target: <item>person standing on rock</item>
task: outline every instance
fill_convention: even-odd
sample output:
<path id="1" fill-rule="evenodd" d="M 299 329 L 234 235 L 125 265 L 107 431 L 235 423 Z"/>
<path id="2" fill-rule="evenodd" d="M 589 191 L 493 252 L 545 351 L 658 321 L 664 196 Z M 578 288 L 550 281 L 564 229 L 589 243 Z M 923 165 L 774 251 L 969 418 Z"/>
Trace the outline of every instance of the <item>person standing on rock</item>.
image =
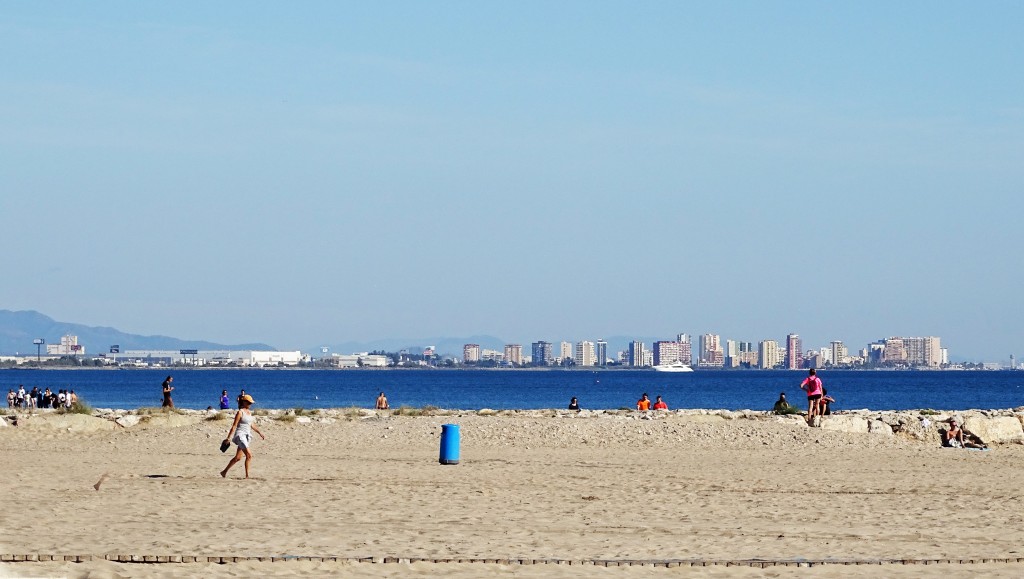
<path id="1" fill-rule="evenodd" d="M 172 385 L 173 380 L 172 376 L 167 376 L 162 385 L 162 392 L 163 398 L 162 407 L 167 408 L 175 408 L 171 396 L 171 392 L 175 389 Z"/>
<path id="2" fill-rule="evenodd" d="M 809 370 L 809 376 L 800 384 L 800 389 L 807 391 L 808 407 L 807 422 L 809 426 L 814 426 L 814 418 L 819 414 L 819 403 L 822 396 L 822 392 L 823 388 L 821 380 L 816 376 L 816 372 L 813 368 Z"/>

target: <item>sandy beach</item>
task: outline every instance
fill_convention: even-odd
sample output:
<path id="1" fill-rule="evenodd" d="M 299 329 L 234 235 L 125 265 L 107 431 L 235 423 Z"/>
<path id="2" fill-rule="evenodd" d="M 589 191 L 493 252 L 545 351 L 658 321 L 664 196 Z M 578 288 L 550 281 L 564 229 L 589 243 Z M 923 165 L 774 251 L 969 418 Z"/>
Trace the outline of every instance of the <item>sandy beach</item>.
<path id="1" fill-rule="evenodd" d="M 7 555 L 85 555 L 91 562 L 0 562 L 0 576 L 136 577 L 141 576 L 514 576 L 518 577 L 807 576 L 878 576 L 881 561 L 886 576 L 1019 576 L 1024 573 L 1024 493 L 1020 490 L 1024 445 L 996 444 L 989 452 L 943 449 L 931 434 L 902 436 L 808 428 L 798 417 L 728 417 L 689 413 L 669 413 L 645 420 L 635 413 L 464 413 L 442 416 L 366 416 L 342 411 L 306 417 L 258 417 L 267 440 L 256 442 L 251 481 L 238 464 L 225 481 L 218 473 L 230 458 L 216 449 L 231 424 L 199 412 L 146 417 L 127 428 L 90 415 L 32 416 L 0 430 L 5 467 L 0 474 L 7 505 L 0 515 L 0 553 Z M 461 464 L 438 465 L 441 424 L 460 424 Z M 127 563 L 103 560 L 121 555 L 144 557 L 243 557 L 231 563 Z M 750 560 L 785 563 L 827 561 L 811 568 L 724 566 Z M 943 560 L 932 566 L 899 564 L 903 561 Z M 721 562 L 714 567 L 690 567 L 694 561 Z M 337 561 L 299 560 L 294 557 L 341 558 Z M 292 557 L 283 561 L 258 561 L 259 557 Z M 654 563 L 670 561 L 682 566 L 656 567 Z"/>

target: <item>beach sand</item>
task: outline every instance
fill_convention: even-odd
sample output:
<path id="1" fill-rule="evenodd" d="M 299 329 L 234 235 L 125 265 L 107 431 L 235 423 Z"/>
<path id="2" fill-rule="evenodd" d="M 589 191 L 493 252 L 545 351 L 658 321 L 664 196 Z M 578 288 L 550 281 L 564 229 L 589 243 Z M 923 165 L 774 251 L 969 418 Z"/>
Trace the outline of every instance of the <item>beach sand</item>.
<path id="1" fill-rule="evenodd" d="M 1024 563 L 980 563 L 981 559 L 1024 559 L 1024 492 L 1020 490 L 1024 445 L 1001 445 L 988 452 L 956 450 L 909 438 L 809 429 L 796 418 L 726 419 L 718 416 L 672 415 L 645 421 L 633 415 L 577 415 L 532 412 L 513 416 L 394 416 L 342 418 L 304 424 L 259 418 L 267 440 L 254 444 L 253 480 L 244 480 L 241 463 L 224 480 L 218 473 L 230 458 L 216 449 L 231 423 L 194 416 L 155 418 L 132 427 L 89 431 L 51 417 L 34 417 L 0 431 L 5 466 L 0 473 L 6 508 L 0 512 L 0 554 L 265 557 L 340 557 L 340 562 L 305 561 L 141 564 L 106 561 L 1 563 L 0 576 L 138 577 L 143 576 L 238 576 L 469 577 L 492 576 L 539 577 L 789 576 L 816 577 L 900 576 L 1022 576 Z M 686 567 L 600 567 L 589 565 L 400 562 L 358 563 L 351 558 L 544 559 L 571 561 L 686 561 Z M 689 567 L 690 561 L 751 561 L 886 561 L 885 567 L 831 564 L 809 568 Z M 441 424 L 460 424 L 461 464 L 438 465 Z M 974 564 L 903 565 L 887 563 L 907 559 L 972 559 Z"/>

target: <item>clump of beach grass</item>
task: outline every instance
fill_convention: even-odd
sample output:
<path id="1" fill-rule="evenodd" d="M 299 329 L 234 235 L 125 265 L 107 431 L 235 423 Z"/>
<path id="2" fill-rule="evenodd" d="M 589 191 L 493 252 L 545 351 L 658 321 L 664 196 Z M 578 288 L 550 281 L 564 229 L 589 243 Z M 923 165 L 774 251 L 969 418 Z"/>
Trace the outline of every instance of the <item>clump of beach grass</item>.
<path id="1" fill-rule="evenodd" d="M 435 416 L 441 409 L 432 405 L 426 405 L 421 408 L 417 408 L 405 405 L 399 406 L 399 408 L 392 410 L 392 415 L 403 416 Z"/>
<path id="2" fill-rule="evenodd" d="M 222 410 L 218 412 L 207 417 L 206 420 L 211 421 L 222 421 L 230 419 L 231 415 L 225 410 Z"/>
<path id="3" fill-rule="evenodd" d="M 779 409 L 777 410 L 773 410 L 773 413 L 779 415 L 789 415 L 800 414 L 804 413 L 800 409 L 795 406 L 787 406 L 789 407 Z"/>
<path id="4" fill-rule="evenodd" d="M 172 413 L 181 415 L 186 413 L 184 410 L 178 408 L 156 407 L 140 407 L 134 411 L 136 415 L 143 416 Z"/>
<path id="5" fill-rule="evenodd" d="M 94 410 L 83 398 L 79 397 L 66 412 L 74 414 L 79 414 L 92 415 Z"/>
<path id="6" fill-rule="evenodd" d="M 293 423 L 296 421 L 297 417 L 294 413 L 287 413 L 281 415 L 276 418 L 277 421 L 287 423 Z"/>
<path id="7" fill-rule="evenodd" d="M 498 413 L 498 411 L 491 409 L 481 409 L 476 413 L 480 416 L 496 416 Z"/>
<path id="8" fill-rule="evenodd" d="M 930 409 L 924 409 L 920 410 L 919 414 L 923 416 L 934 416 L 940 414 L 938 411 Z"/>

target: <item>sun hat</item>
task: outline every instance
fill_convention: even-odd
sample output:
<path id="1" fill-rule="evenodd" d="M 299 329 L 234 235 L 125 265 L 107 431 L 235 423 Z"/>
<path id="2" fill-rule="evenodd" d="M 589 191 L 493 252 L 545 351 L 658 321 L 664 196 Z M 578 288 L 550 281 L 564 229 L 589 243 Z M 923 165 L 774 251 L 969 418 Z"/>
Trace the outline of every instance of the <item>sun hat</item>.
<path id="1" fill-rule="evenodd" d="M 240 401 L 243 401 L 251 403 L 249 404 L 254 404 L 254 400 L 250 395 L 246 394 L 240 397 Z"/>

